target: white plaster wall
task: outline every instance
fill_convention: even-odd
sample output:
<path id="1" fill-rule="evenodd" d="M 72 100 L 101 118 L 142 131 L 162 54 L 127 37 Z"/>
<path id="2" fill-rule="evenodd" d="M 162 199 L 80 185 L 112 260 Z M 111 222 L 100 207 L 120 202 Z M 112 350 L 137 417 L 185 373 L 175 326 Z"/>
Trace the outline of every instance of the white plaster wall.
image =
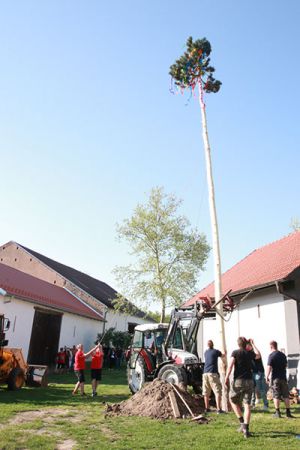
<path id="1" fill-rule="evenodd" d="M 9 341 L 8 346 L 11 347 L 22 348 L 24 358 L 27 359 L 35 310 L 35 304 L 18 299 L 9 297 L 4 297 L 0 296 L 0 313 L 5 315 L 11 322 L 10 328 L 6 333 L 6 337 Z M 64 346 L 72 346 L 82 342 L 86 350 L 93 346 L 97 336 L 102 330 L 103 322 L 64 312 L 62 318 L 61 329 L 59 343 L 59 347 Z M 6 302 L 12 300 L 8 303 Z"/>
<path id="2" fill-rule="evenodd" d="M 34 315 L 34 308 L 32 304 L 13 298 L 5 296 L 5 297 L 0 296 L 0 312 L 11 321 L 10 328 L 6 333 L 6 339 L 9 339 L 8 347 L 22 348 L 25 360 L 27 360 L 29 346 Z"/>
<path id="3" fill-rule="evenodd" d="M 119 312 L 113 312 L 112 310 L 108 310 L 106 317 L 107 322 L 105 325 L 105 329 L 111 328 L 111 327 L 116 329 L 118 331 L 128 331 L 128 323 L 133 323 L 140 324 L 149 323 L 149 319 L 143 319 L 139 317 L 135 316 L 128 315 L 117 313 Z"/>
<path id="4" fill-rule="evenodd" d="M 62 317 L 61 332 L 60 334 L 59 347 L 65 347 L 63 346 L 71 347 L 80 343 L 84 344 L 84 350 L 87 351 L 96 344 L 94 343 L 97 337 L 97 334 L 102 332 L 103 322 L 75 315 L 68 313 L 64 313 Z"/>
<path id="5" fill-rule="evenodd" d="M 269 343 L 272 340 L 277 340 L 280 351 L 282 348 L 286 353 L 287 347 L 285 321 L 285 314 L 283 296 L 277 293 L 274 287 L 260 291 L 254 293 L 239 306 L 238 310 L 234 311 L 229 322 L 225 323 L 225 330 L 228 356 L 230 356 L 233 350 L 237 348 L 237 339 L 240 335 L 249 338 L 253 338 L 258 348 L 261 352 L 264 363 L 266 365 L 268 356 L 270 352 Z M 204 352 L 206 348 L 206 343 L 208 339 L 212 339 L 215 343 L 216 348 L 220 347 L 220 340 L 218 334 L 218 326 L 216 320 L 205 319 L 203 323 L 203 336 Z M 257 305 L 259 305 L 260 317 L 258 315 L 258 309 Z"/>

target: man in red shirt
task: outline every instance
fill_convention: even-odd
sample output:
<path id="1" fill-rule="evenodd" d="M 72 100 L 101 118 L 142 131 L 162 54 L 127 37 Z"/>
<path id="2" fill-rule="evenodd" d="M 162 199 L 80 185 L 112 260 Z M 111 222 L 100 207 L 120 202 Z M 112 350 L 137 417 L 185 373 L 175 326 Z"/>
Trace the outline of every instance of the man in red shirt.
<path id="1" fill-rule="evenodd" d="M 99 343 L 96 349 L 96 350 L 92 352 L 91 370 L 92 390 L 92 397 L 98 396 L 97 395 L 97 387 L 100 380 L 101 380 L 102 374 L 103 359 L 104 355 L 102 347 Z"/>
<path id="2" fill-rule="evenodd" d="M 76 375 L 78 380 L 76 384 L 72 393 L 74 395 L 78 392 L 79 387 L 81 395 L 86 395 L 84 391 L 85 375 L 84 376 L 85 364 L 85 358 L 87 357 L 98 348 L 98 345 L 93 348 L 88 352 L 84 354 L 83 348 L 83 344 L 79 344 L 78 346 L 77 344 L 77 351 L 75 355 L 75 358 L 74 371 Z"/>
<path id="3" fill-rule="evenodd" d="M 63 373 L 65 366 L 65 353 L 63 349 L 64 348 L 60 348 L 60 350 L 57 354 L 57 372 L 59 373 Z"/>

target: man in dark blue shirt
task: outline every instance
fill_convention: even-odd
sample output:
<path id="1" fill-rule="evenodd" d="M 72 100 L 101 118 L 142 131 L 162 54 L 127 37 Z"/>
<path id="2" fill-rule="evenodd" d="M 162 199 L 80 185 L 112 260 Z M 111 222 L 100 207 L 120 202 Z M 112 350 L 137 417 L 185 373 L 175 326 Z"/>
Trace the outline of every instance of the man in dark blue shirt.
<path id="1" fill-rule="evenodd" d="M 275 409 L 274 418 L 281 418 L 280 407 L 280 401 L 282 397 L 286 407 L 286 417 L 290 418 L 294 417 L 291 415 L 290 408 L 289 393 L 286 375 L 287 359 L 283 352 L 278 351 L 278 345 L 276 341 L 271 341 L 270 343 L 271 353 L 268 359 L 266 377 L 267 382 L 271 385 L 273 394 L 273 398 Z M 271 382 L 270 379 L 270 374 L 272 374 Z"/>
<path id="2" fill-rule="evenodd" d="M 221 398 L 222 388 L 218 371 L 218 358 L 224 356 L 220 350 L 214 349 L 214 345 L 212 339 L 207 342 L 208 348 L 205 352 L 204 356 L 205 362 L 203 373 L 203 378 L 202 393 L 203 393 L 206 412 L 210 412 L 209 405 L 209 400 L 212 389 L 215 395 L 217 410 L 218 414 L 225 412 L 221 408 Z"/>

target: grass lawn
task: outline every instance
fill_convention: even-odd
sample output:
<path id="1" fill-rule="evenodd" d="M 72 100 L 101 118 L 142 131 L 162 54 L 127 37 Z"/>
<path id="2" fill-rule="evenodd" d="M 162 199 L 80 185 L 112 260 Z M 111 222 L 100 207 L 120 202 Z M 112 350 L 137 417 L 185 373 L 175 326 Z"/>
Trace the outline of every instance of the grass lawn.
<path id="1" fill-rule="evenodd" d="M 300 407 L 293 408 L 292 412 L 296 415 L 297 419 L 272 419 L 272 411 L 266 413 L 254 411 L 252 417 L 251 430 L 254 436 L 246 441 L 236 430 L 239 424 L 232 413 L 220 417 L 210 413 L 211 421 L 206 425 L 200 425 L 187 421 L 158 421 L 137 417 L 124 417 L 104 418 L 104 402 L 119 402 L 129 397 L 124 371 L 112 371 L 104 370 L 102 384 L 98 389 L 99 397 L 91 398 L 91 386 L 86 384 L 87 397 L 72 396 L 71 392 L 75 383 L 75 378 L 73 374 L 50 376 L 48 388 L 25 388 L 16 392 L 7 391 L 5 387 L 0 387 L 0 449 L 58 449 L 63 450 L 72 449 L 163 449 L 204 449 L 208 450 L 221 449 L 227 450 L 236 449 L 283 449 L 287 450 L 300 449 L 300 441 L 297 437 L 300 433 Z"/>

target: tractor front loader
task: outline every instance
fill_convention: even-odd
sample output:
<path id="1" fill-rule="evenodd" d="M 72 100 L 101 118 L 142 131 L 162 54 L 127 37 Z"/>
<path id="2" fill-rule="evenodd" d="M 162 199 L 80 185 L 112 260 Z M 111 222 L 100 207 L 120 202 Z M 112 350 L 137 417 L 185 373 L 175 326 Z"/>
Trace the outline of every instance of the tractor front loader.
<path id="1" fill-rule="evenodd" d="M 23 356 L 22 349 L 18 348 L 11 348 L 7 347 L 8 341 L 5 337 L 5 332 L 9 329 L 10 321 L 2 315 L 0 315 L 0 384 L 7 384 L 9 390 L 17 390 L 22 388 L 25 383 L 29 385 L 40 385 L 44 386 L 47 385 L 46 378 L 47 370 L 47 366 L 32 365 L 28 366 Z"/>

